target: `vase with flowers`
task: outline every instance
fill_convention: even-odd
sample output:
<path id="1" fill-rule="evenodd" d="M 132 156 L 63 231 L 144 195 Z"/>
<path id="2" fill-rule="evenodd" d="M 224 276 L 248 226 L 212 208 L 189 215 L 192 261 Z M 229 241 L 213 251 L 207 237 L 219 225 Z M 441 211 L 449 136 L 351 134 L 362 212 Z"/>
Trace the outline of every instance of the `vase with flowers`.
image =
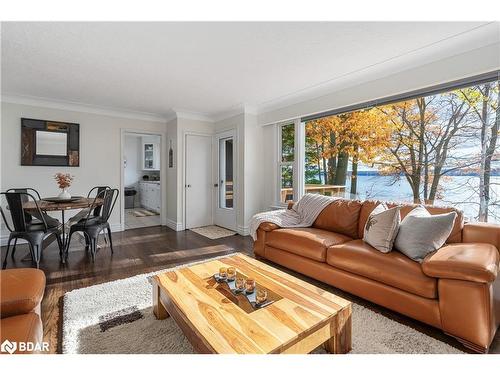
<path id="1" fill-rule="evenodd" d="M 58 195 L 58 198 L 63 199 L 69 199 L 72 197 L 71 196 L 67 189 L 71 186 L 72 180 L 73 182 L 74 177 L 68 173 L 57 173 L 53 176 L 62 192 Z"/>

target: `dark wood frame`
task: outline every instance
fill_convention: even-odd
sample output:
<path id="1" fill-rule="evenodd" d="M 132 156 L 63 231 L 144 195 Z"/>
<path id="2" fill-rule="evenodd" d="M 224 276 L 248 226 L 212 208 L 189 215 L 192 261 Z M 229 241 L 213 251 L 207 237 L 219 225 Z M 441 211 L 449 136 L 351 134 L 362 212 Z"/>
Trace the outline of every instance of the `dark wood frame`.
<path id="1" fill-rule="evenodd" d="M 79 124 L 73 123 L 53 121 L 25 118 L 21 118 L 21 165 L 26 166 L 52 166 L 79 167 L 80 154 L 79 135 Z M 62 133 L 67 134 L 67 152 L 66 156 L 56 155 L 36 155 L 36 135 L 37 131 L 42 131 Z"/>

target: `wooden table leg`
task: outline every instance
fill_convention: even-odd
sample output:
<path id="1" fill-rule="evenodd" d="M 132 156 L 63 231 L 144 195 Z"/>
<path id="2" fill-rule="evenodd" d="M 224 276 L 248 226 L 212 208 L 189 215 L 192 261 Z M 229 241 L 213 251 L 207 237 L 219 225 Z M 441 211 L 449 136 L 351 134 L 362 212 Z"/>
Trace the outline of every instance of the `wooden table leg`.
<path id="1" fill-rule="evenodd" d="M 324 343 L 325 350 L 329 353 L 336 354 L 344 354 L 349 352 L 352 348 L 352 338 L 351 333 L 352 327 L 351 306 L 349 306 L 342 310 L 337 314 L 335 319 L 331 322 L 332 337 Z"/>
<path id="2" fill-rule="evenodd" d="M 160 287 L 154 282 L 153 283 L 153 311 L 156 318 L 156 319 L 160 320 L 165 319 L 169 317 L 169 315 L 162 302 L 161 301 L 160 297 L 161 293 Z"/>

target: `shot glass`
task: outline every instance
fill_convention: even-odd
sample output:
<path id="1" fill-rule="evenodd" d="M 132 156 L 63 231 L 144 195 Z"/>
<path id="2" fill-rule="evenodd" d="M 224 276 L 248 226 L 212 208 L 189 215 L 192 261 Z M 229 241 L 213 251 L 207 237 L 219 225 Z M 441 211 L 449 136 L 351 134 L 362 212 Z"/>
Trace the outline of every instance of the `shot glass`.
<path id="1" fill-rule="evenodd" d="M 220 267 L 219 272 L 219 278 L 224 279 L 228 278 L 227 277 L 227 268 L 225 267 Z"/>
<path id="2" fill-rule="evenodd" d="M 228 267 L 227 270 L 227 278 L 230 282 L 231 281 L 235 280 L 236 276 L 236 268 L 234 267 Z"/>
<path id="3" fill-rule="evenodd" d="M 267 290 L 262 288 L 257 288 L 256 295 L 256 302 L 257 304 L 261 304 L 265 302 L 267 300 L 268 294 Z"/>
<path id="4" fill-rule="evenodd" d="M 250 278 L 248 278 L 245 283 L 245 292 L 249 294 L 254 292 L 256 284 L 254 279 Z"/>
<path id="5" fill-rule="evenodd" d="M 239 275 L 237 275 L 235 281 L 235 288 L 239 291 L 243 291 L 245 288 L 246 282 L 245 278 Z"/>

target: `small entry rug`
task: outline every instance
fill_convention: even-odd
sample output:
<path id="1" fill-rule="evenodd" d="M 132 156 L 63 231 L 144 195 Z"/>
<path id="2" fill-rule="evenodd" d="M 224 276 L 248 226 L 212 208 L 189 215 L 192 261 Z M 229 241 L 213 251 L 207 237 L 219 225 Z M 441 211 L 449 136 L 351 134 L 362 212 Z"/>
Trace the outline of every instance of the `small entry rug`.
<path id="1" fill-rule="evenodd" d="M 237 233 L 228 229 L 213 225 L 208 225 L 210 226 L 207 226 L 189 229 L 192 231 L 196 233 L 206 237 L 210 239 L 216 239 L 233 236 Z"/>
<path id="2" fill-rule="evenodd" d="M 104 353 L 158 353 L 185 354 L 193 353 L 193 348 L 173 319 L 156 320 L 152 311 L 152 290 L 150 278 L 154 273 L 150 273 L 80 289 L 65 293 L 63 303 L 63 325 L 62 348 L 63 353 Z M 410 354 L 445 353 L 449 354 L 462 352 L 449 345 L 353 302 L 352 336 L 353 340 L 353 354 L 370 353 L 406 353 Z M 320 283 L 321 287 L 345 298 L 343 292 Z M 321 347 L 313 352 L 320 354 L 325 352 Z M 191 263 L 179 267 L 184 267 L 195 263 Z M 168 271 L 164 270 L 155 273 Z"/>
<path id="3" fill-rule="evenodd" d="M 133 211 L 129 211 L 129 215 L 130 214 L 136 217 L 155 216 L 159 215 L 160 214 L 146 209 L 141 208 L 139 209 L 134 209 Z"/>

